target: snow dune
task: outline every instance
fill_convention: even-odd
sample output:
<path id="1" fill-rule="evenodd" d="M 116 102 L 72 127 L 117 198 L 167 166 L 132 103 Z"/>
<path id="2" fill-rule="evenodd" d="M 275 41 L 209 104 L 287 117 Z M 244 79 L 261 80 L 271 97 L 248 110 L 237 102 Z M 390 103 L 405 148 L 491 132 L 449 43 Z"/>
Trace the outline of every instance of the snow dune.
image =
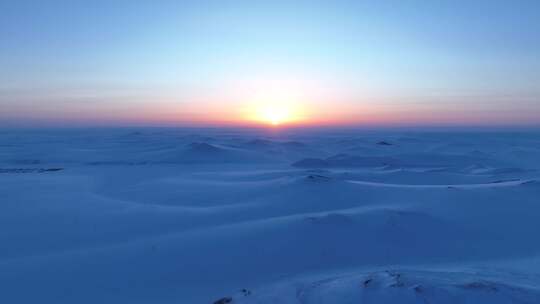
<path id="1" fill-rule="evenodd" d="M 533 182 L 536 180 L 527 180 L 513 179 L 511 180 L 504 180 L 496 181 L 488 183 L 480 184 L 458 184 L 436 185 L 423 185 L 403 184 L 383 183 L 362 181 L 358 181 L 352 180 L 347 182 L 361 185 L 379 187 L 407 188 L 439 188 L 462 189 L 487 188 L 498 187 L 505 187 L 521 185 Z"/>

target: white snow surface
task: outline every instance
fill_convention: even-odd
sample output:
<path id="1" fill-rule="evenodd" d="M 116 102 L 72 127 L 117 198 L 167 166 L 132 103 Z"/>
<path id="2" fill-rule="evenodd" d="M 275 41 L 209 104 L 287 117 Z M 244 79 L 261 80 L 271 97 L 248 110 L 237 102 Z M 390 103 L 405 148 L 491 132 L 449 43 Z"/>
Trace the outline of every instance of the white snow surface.
<path id="1" fill-rule="evenodd" d="M 107 128 L 85 129 L 0 130 L 0 303 L 218 303 L 318 303 L 322 304 L 401 303 L 540 303 L 540 132 L 533 130 L 494 131 L 288 130 Z"/>

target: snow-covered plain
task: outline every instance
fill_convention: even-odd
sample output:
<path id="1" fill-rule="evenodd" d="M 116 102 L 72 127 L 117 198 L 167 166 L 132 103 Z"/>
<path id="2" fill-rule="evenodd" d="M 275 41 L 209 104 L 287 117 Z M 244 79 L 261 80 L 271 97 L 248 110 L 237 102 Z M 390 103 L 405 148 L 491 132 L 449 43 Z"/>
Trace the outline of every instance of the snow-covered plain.
<path id="1" fill-rule="evenodd" d="M 1 130 L 0 135 L 0 303 L 306 303 L 398 303 L 540 303 L 540 133 L 536 131 L 491 132 L 423 131 L 310 130 L 154 129 Z"/>

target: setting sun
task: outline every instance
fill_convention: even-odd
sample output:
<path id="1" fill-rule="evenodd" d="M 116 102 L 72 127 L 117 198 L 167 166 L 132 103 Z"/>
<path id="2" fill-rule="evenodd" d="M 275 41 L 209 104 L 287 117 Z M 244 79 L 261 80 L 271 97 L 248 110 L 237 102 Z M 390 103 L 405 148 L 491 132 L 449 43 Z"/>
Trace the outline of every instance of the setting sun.
<path id="1" fill-rule="evenodd" d="M 258 109 L 257 118 L 258 120 L 269 123 L 273 125 L 278 125 L 291 120 L 291 115 L 290 110 L 283 106 L 264 106 Z"/>
<path id="2" fill-rule="evenodd" d="M 296 89 L 283 85 L 279 87 L 267 84 L 259 84 L 257 88 L 249 93 L 243 95 L 244 104 L 242 108 L 244 119 L 252 122 L 272 125 L 275 126 L 300 122 L 305 120 L 306 116 L 305 107 L 301 107 L 301 102 L 305 100 L 305 95 L 301 93 L 301 90 Z"/>
<path id="3" fill-rule="evenodd" d="M 247 112 L 245 115 L 246 119 L 258 123 L 269 124 L 275 126 L 286 124 L 296 123 L 304 119 L 303 112 L 298 105 L 291 102 L 275 102 L 269 103 L 255 103 L 248 106 Z"/>

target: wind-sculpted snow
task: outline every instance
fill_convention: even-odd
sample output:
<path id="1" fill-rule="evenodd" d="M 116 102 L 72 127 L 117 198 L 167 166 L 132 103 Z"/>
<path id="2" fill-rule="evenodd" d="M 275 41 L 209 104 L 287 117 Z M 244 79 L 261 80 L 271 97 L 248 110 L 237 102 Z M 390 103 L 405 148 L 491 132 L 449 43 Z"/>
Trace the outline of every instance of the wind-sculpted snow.
<path id="1" fill-rule="evenodd" d="M 461 168 L 480 163 L 490 164 L 494 163 L 490 158 L 480 158 L 476 156 L 449 154 L 432 154 L 419 153 L 415 154 L 398 154 L 386 156 L 363 156 L 344 154 L 335 155 L 324 159 L 312 158 L 307 158 L 291 164 L 295 167 L 306 168 L 324 168 L 328 167 L 337 168 L 355 168 L 360 167 L 371 168 L 375 167 L 388 166 L 412 168 L 430 168 L 434 167 Z"/>
<path id="2" fill-rule="evenodd" d="M 0 134 L 0 303 L 383 303 L 540 303 L 540 244 L 536 240 L 540 225 L 540 170 L 538 133 L 427 133 L 276 131 L 165 129 L 106 129 L 94 130 L 13 131 Z"/>
<path id="3" fill-rule="evenodd" d="M 262 304 L 285 303 L 303 303 L 307 304 L 316 303 L 330 304 L 334 303 L 347 304 L 363 303 L 368 304 L 384 304 L 388 303 L 405 304 L 417 304 L 432 303 L 443 304 L 466 303 L 536 303 L 540 297 L 540 289 L 536 286 L 527 285 L 523 279 L 512 274 L 483 274 L 453 271 L 449 272 L 430 272 L 404 269 L 406 270 L 382 270 L 369 273 L 351 274 L 317 280 L 313 279 L 298 280 L 292 288 L 286 285 L 277 285 L 260 291 L 240 290 L 234 297 L 230 297 L 231 303 L 255 303 Z"/>

